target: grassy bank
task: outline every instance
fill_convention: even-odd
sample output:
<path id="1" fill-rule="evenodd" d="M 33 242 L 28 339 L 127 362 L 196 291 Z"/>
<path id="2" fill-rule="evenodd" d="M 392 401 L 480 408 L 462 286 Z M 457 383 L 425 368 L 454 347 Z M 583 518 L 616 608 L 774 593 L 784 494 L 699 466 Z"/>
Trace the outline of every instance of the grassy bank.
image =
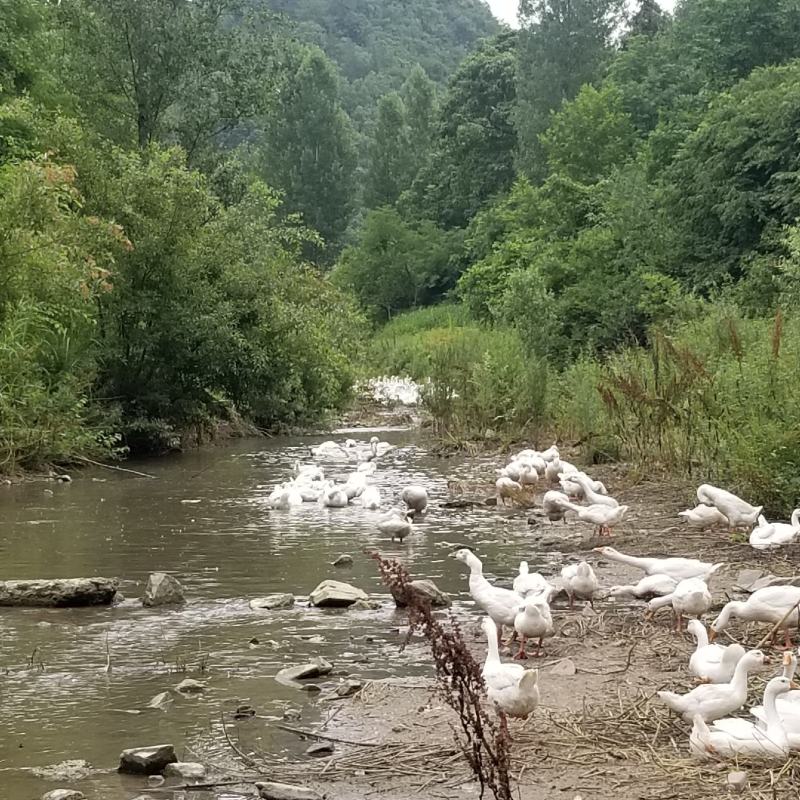
<path id="1" fill-rule="evenodd" d="M 544 441 L 549 436 L 580 444 L 588 461 L 625 460 L 643 471 L 655 469 L 720 482 L 765 505 L 771 513 L 788 513 L 800 495 L 800 408 L 795 389 L 800 359 L 800 320 L 778 313 L 771 319 L 748 319 L 730 305 L 707 305 L 703 314 L 670 330 L 653 329 L 647 346 L 629 346 L 605 358 L 582 357 L 561 370 L 527 351 L 514 330 L 486 328 L 472 321 L 461 306 L 442 306 L 407 314 L 392 321 L 375 336 L 370 349 L 371 367 L 428 381 L 424 399 L 442 437 L 455 442 L 484 438 L 489 431 L 502 440 Z"/>

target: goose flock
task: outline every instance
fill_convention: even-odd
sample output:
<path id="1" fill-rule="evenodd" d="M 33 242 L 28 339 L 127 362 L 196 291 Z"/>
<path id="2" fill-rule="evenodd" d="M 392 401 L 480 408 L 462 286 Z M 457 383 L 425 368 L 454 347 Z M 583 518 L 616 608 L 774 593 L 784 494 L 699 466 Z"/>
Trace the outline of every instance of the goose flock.
<path id="1" fill-rule="evenodd" d="M 753 591 L 745 601 L 729 600 L 707 629 L 703 620 L 714 604 L 709 582 L 724 565 L 676 555 L 645 557 L 626 554 L 608 545 L 593 548 L 600 559 L 617 562 L 641 573 L 635 582 L 601 589 L 597 574 L 587 560 L 563 566 L 559 581 L 552 583 L 521 560 L 518 573 L 509 582 L 511 588 L 494 584 L 484 575 L 482 559 L 468 547 L 451 554 L 468 569 L 468 590 L 477 608 L 484 614 L 481 625 L 488 644 L 483 673 L 487 696 L 500 715 L 526 719 L 540 704 L 539 671 L 516 663 L 545 655 L 545 641 L 555 634 L 551 604 L 563 591 L 572 610 L 577 602 L 593 604 L 595 598 L 631 597 L 647 601 L 644 617 L 651 618 L 662 608 L 671 608 L 676 632 L 686 629 L 697 643 L 688 663 L 688 672 L 700 684 L 685 694 L 659 690 L 657 697 L 692 726 L 688 750 L 699 759 L 748 757 L 767 761 L 785 758 L 791 748 L 800 750 L 800 691 L 793 682 L 798 657 L 791 650 L 790 629 L 798 626 L 800 587 L 772 584 Z M 540 501 L 542 513 L 551 523 L 566 523 L 569 514 L 593 526 L 599 536 L 611 537 L 630 509 L 611 496 L 605 486 L 561 457 L 555 444 L 544 450 L 522 449 L 495 475 L 496 504 L 519 503 L 529 507 L 538 486 L 544 489 Z M 381 491 L 369 482 L 381 457 L 393 448 L 374 436 L 365 450 L 349 438 L 342 444 L 331 440 L 309 450 L 314 464 L 296 463 L 292 479 L 275 487 L 267 500 L 272 508 L 287 508 L 311 501 L 334 509 L 357 503 L 368 509 L 382 509 Z M 697 506 L 678 513 L 689 526 L 702 530 L 720 526 L 748 532 L 750 545 L 758 551 L 784 546 L 800 535 L 800 509 L 795 510 L 789 523 L 767 522 L 762 507 L 752 505 L 726 490 L 705 483 L 697 489 Z M 736 641 L 726 646 L 714 641 L 734 619 L 771 625 L 773 642 L 782 630 L 786 649 L 781 673 L 767 682 L 762 705 L 750 708 L 753 720 L 729 716 L 744 707 L 748 692 L 748 676 L 768 663 L 761 649 L 747 650 Z M 423 485 L 409 485 L 400 492 L 399 503 L 377 519 L 377 529 L 393 541 L 403 541 L 416 533 L 415 520 L 428 511 L 429 493 Z M 326 478 L 320 462 L 345 459 L 356 467 L 340 484 Z M 512 661 L 503 661 L 504 651 L 512 655 Z M 516 641 L 517 649 L 504 650 Z"/>

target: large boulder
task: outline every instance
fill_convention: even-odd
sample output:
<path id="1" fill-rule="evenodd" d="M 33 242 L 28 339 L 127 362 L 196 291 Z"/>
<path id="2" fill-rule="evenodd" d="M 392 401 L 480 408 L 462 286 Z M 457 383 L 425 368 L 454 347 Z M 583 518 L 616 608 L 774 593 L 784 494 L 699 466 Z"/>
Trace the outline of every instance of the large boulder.
<path id="1" fill-rule="evenodd" d="M 172 576 L 162 572 L 155 572 L 149 576 L 142 601 L 143 605 L 147 607 L 166 605 L 175 605 L 185 603 L 185 598 L 182 586 L 178 580 Z"/>
<path id="2" fill-rule="evenodd" d="M 317 586 L 309 596 L 310 604 L 317 607 L 347 607 L 359 600 L 368 600 L 368 595 L 361 590 L 347 583 L 333 580 L 325 580 Z"/>
<path id="3" fill-rule="evenodd" d="M 86 578 L 33 580 L 18 580 L 0 581 L 0 606 L 68 607 L 73 606 L 111 605 L 118 588 L 118 580 L 100 577 Z"/>
<path id="4" fill-rule="evenodd" d="M 249 604 L 251 609 L 258 610 L 272 610 L 280 608 L 288 608 L 293 606 L 295 602 L 295 598 L 293 594 L 289 593 L 280 593 L 252 599 Z"/>
<path id="5" fill-rule="evenodd" d="M 284 685 L 293 686 L 297 687 L 300 680 L 318 678 L 329 674 L 333 670 L 333 665 L 322 657 L 318 657 L 309 663 L 285 668 L 281 670 L 276 674 L 275 679 Z"/>
<path id="6" fill-rule="evenodd" d="M 411 580 L 410 587 L 411 591 L 416 595 L 428 601 L 433 607 L 447 607 L 451 605 L 450 597 L 439 589 L 433 581 L 426 579 Z M 398 607 L 405 607 L 405 601 L 393 591 L 392 592 L 395 602 Z"/>
<path id="7" fill-rule="evenodd" d="M 259 792 L 259 796 L 264 800 L 322 800 L 322 796 L 317 792 L 307 787 L 293 785 L 274 782 L 257 782 L 255 785 Z"/>
<path id="8" fill-rule="evenodd" d="M 118 772 L 125 773 L 150 775 L 162 773 L 167 765 L 178 761 L 172 744 L 162 744 L 122 750 Z"/>

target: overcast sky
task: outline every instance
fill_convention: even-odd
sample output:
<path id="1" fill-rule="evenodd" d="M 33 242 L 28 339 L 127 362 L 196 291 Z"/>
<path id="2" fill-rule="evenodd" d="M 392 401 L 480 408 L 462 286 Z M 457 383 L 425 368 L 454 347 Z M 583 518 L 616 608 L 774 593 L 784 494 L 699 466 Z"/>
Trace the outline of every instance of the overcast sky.
<path id="1" fill-rule="evenodd" d="M 516 17 L 518 4 L 518 0 L 487 0 L 495 16 L 509 24 L 516 25 Z M 661 7 L 671 11 L 675 4 L 675 0 L 659 0 Z"/>

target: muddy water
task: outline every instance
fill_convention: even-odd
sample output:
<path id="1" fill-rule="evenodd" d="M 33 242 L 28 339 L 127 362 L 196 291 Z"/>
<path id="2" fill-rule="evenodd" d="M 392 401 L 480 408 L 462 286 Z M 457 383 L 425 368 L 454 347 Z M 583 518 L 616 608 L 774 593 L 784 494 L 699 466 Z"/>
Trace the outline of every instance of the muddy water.
<path id="1" fill-rule="evenodd" d="M 376 530 L 377 514 L 356 506 L 328 510 L 309 503 L 296 510 L 270 510 L 265 503 L 272 484 L 287 477 L 295 458 L 307 458 L 306 446 L 321 438 L 250 440 L 131 466 L 153 473 L 156 481 L 105 471 L 78 475 L 72 484 L 35 482 L 0 490 L 0 579 L 99 576 L 118 576 L 126 601 L 114 608 L 53 610 L 0 608 L 0 799 L 28 800 L 62 784 L 38 778 L 33 769 L 71 759 L 87 759 L 96 770 L 87 777 L 66 783 L 94 799 L 121 800 L 135 795 L 147 784 L 114 773 L 121 748 L 170 741 L 187 760 L 199 751 L 224 759 L 219 720 L 243 702 L 256 707 L 260 717 L 250 723 L 248 737 L 263 749 L 278 753 L 304 746 L 271 724 L 288 707 L 299 709 L 305 725 L 330 711 L 312 695 L 279 685 L 273 678 L 278 669 L 320 654 L 335 663 L 334 682 L 346 675 L 362 678 L 427 674 L 429 666 L 420 647 L 398 656 L 398 627 L 405 621 L 388 600 L 365 549 L 403 557 L 416 575 L 430 577 L 458 598 L 459 609 L 467 613 L 466 579 L 459 563 L 447 557 L 457 543 L 470 543 L 483 555 L 487 571 L 509 577 L 522 556 L 539 565 L 525 517 L 492 510 L 444 510 L 437 505 L 447 498 L 447 480 L 492 475 L 487 461 L 434 458 L 410 431 L 383 431 L 380 436 L 396 445 L 374 477 L 387 502 L 408 482 L 424 483 L 432 494 L 433 508 L 414 536 L 401 545 L 386 541 Z M 301 598 L 328 576 L 351 582 L 384 601 L 379 611 L 335 612 L 308 609 Z M 189 602 L 179 610 L 143 609 L 139 600 L 148 572 L 170 570 L 183 582 Z M 142 710 L 153 696 L 178 684 L 185 676 L 207 681 L 209 690 L 197 698 L 177 698 L 168 712 Z M 287 590 L 301 600 L 292 610 L 253 612 L 247 603 L 253 597 Z M 353 568 L 334 568 L 329 564 L 342 552 L 355 556 Z M 342 462 L 329 466 L 328 475 L 343 476 L 354 467 Z M 364 447 L 372 431 L 353 434 Z M 104 671 L 109 648 L 111 671 Z"/>

